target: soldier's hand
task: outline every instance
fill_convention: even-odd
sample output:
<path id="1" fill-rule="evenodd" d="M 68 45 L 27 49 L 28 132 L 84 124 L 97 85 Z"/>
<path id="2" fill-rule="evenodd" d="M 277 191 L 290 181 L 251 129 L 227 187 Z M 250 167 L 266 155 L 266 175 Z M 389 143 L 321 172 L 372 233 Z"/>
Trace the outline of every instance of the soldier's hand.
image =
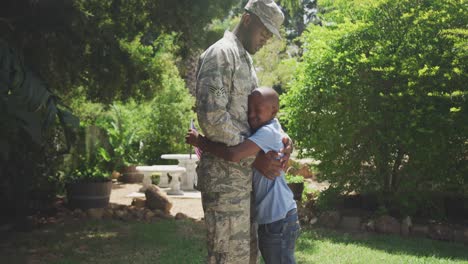
<path id="1" fill-rule="evenodd" d="M 185 141 L 186 143 L 196 147 L 199 147 L 200 144 L 199 135 L 197 131 L 190 129 L 189 129 L 185 137 Z"/>
<path id="2" fill-rule="evenodd" d="M 263 175 L 269 179 L 272 180 L 281 175 L 280 173 L 282 169 L 281 161 L 280 161 L 279 157 L 280 157 L 279 153 L 273 151 L 269 151 L 269 152 L 265 154 L 265 153 L 261 151 L 257 156 L 253 164 L 254 168 L 255 168 Z"/>

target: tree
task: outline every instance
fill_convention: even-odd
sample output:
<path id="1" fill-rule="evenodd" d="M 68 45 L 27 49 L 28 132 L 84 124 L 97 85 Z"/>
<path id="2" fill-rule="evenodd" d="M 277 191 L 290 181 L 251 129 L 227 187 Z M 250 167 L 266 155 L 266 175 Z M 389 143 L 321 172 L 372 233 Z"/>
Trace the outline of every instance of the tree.
<path id="1" fill-rule="evenodd" d="M 191 114 L 185 110 L 191 107 L 189 95 L 179 90 L 184 88 L 173 68 L 178 56 L 204 38 L 203 29 L 212 18 L 224 16 L 235 1 L 197 0 L 156 1 L 146 0 L 125 1 L 119 0 L 43 0 L 39 1 L 23 0 L 5 0 L 0 3 L 0 90 L 2 94 L 0 100 L 1 120 L 10 127 L 1 133 L 0 146 L 5 147 L 6 141 L 16 155 L 4 158 L 6 151 L 1 148 L 0 190 L 12 190 L 7 179 L 14 178 L 22 198 L 30 185 L 28 179 L 46 180 L 57 175 L 57 166 L 51 166 L 52 162 L 59 162 L 57 147 L 61 145 L 60 132 L 53 129 L 46 130 L 49 137 L 35 142 L 34 133 L 28 133 L 27 128 L 32 127 L 42 132 L 41 128 L 70 117 L 58 106 L 59 96 L 67 103 L 73 103 L 75 94 L 84 94 L 85 101 L 109 103 L 115 100 L 145 102 L 170 94 L 168 90 L 177 92 L 177 96 L 184 97 L 183 114 Z M 8 112 L 8 101 L 15 96 L 20 98 L 16 102 L 23 103 L 27 107 L 15 108 L 15 113 Z M 28 119 L 15 117 L 21 110 Z M 47 191 L 47 195 L 53 196 L 56 190 Z M 25 211 L 23 202 L 20 206 L 23 217 Z M 10 193 L 7 198 L 14 198 L 16 194 Z M 15 63 L 11 63 L 10 57 L 15 57 Z M 24 123 L 33 125 L 24 127 Z"/>
<path id="2" fill-rule="evenodd" d="M 283 98 L 286 114 L 284 121 L 304 154 L 323 161 L 319 166 L 324 179 L 340 190 L 364 192 L 377 191 L 388 201 L 400 196 L 401 206 L 414 211 L 425 196 L 417 191 L 443 191 L 462 194 L 467 192 L 468 158 L 468 137 L 467 71 L 465 62 L 467 58 L 466 39 L 468 33 L 465 28 L 467 21 L 463 1 L 433 0 L 399 1 L 387 1 L 362 11 L 351 19 L 347 14 L 347 10 L 338 11 L 326 17 L 327 27 L 310 26 L 303 39 L 305 51 L 297 78 L 290 92 Z M 354 7 L 363 1 L 353 1 Z"/>
<path id="3" fill-rule="evenodd" d="M 0 31 L 3 39 L 18 50 L 27 66 L 34 72 L 42 77 L 52 90 L 65 97 L 77 86 L 85 87 L 88 98 L 97 101 L 109 102 L 115 99 L 127 99 L 131 97 L 152 98 L 157 92 L 157 87 L 133 85 L 144 80 L 157 84 L 162 81 L 147 68 L 142 68 L 124 46 L 137 40 L 143 49 L 152 49 L 153 54 L 158 52 L 161 46 L 155 45 L 154 41 L 163 34 L 176 33 L 175 44 L 181 47 L 181 55 L 204 39 L 203 29 L 213 18 L 227 15 L 228 10 L 236 1 L 195 0 L 160 1 L 140 0 L 132 1 L 110 0 L 72 0 L 68 1 L 50 0 L 39 1 L 19 0 L 5 0 L 0 5 Z"/>

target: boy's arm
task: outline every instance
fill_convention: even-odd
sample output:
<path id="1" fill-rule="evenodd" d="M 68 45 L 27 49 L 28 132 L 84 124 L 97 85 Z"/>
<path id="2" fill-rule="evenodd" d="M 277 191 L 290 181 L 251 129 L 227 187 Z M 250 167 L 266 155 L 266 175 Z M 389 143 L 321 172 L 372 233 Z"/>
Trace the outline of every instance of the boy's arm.
<path id="1" fill-rule="evenodd" d="M 240 160 L 250 156 L 254 156 L 262 149 L 252 141 L 248 139 L 237 145 L 229 147 L 224 144 L 211 141 L 205 137 L 199 134 L 195 131 L 190 129 L 186 136 L 186 143 L 200 148 L 201 150 L 212 153 L 216 156 L 228 161 L 236 162 L 240 162 Z"/>
<path id="2" fill-rule="evenodd" d="M 292 152 L 293 148 L 292 141 L 286 133 L 281 128 L 283 147 L 280 151 L 280 153 L 271 151 L 267 153 L 261 152 L 257 155 L 255 160 L 252 166 L 259 171 L 263 175 L 267 178 L 271 180 L 281 175 L 281 170 L 285 170 L 285 166 L 286 166 Z"/>

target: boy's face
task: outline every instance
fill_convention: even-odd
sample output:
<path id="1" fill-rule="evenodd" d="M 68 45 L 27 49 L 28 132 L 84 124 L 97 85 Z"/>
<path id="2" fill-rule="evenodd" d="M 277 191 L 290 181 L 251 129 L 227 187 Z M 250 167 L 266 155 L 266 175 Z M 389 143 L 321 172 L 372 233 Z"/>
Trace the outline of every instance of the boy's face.
<path id="1" fill-rule="evenodd" d="M 252 130 L 256 130 L 265 124 L 269 121 L 274 118 L 275 112 L 273 106 L 265 100 L 264 101 L 260 94 L 251 94 L 248 98 L 248 121 L 250 126 Z"/>

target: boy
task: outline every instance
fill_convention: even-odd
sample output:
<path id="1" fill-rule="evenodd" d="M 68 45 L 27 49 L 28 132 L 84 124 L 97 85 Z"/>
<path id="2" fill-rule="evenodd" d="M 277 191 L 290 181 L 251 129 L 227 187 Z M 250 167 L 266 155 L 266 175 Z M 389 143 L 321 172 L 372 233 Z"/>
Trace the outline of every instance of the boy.
<path id="1" fill-rule="evenodd" d="M 273 180 L 269 180 L 254 169 L 253 185 L 256 210 L 255 218 L 258 224 L 259 249 L 266 264 L 275 263 L 295 263 L 294 252 L 295 243 L 300 231 L 297 213 L 297 207 L 292 194 L 285 180 L 284 172 L 281 172 L 281 176 Z M 223 144 L 210 141 L 195 131 L 190 130 L 186 137 L 186 143 L 193 145 L 203 150 L 211 153 L 228 161 L 237 162 L 249 156 L 255 155 L 260 151 L 267 152 L 271 150 L 278 152 L 283 148 L 283 134 L 280 124 L 275 117 L 279 108 L 279 100 L 278 95 L 272 88 L 263 87 L 255 89 L 248 97 L 248 122 L 254 134 L 243 142 L 235 146 L 229 147 Z"/>

